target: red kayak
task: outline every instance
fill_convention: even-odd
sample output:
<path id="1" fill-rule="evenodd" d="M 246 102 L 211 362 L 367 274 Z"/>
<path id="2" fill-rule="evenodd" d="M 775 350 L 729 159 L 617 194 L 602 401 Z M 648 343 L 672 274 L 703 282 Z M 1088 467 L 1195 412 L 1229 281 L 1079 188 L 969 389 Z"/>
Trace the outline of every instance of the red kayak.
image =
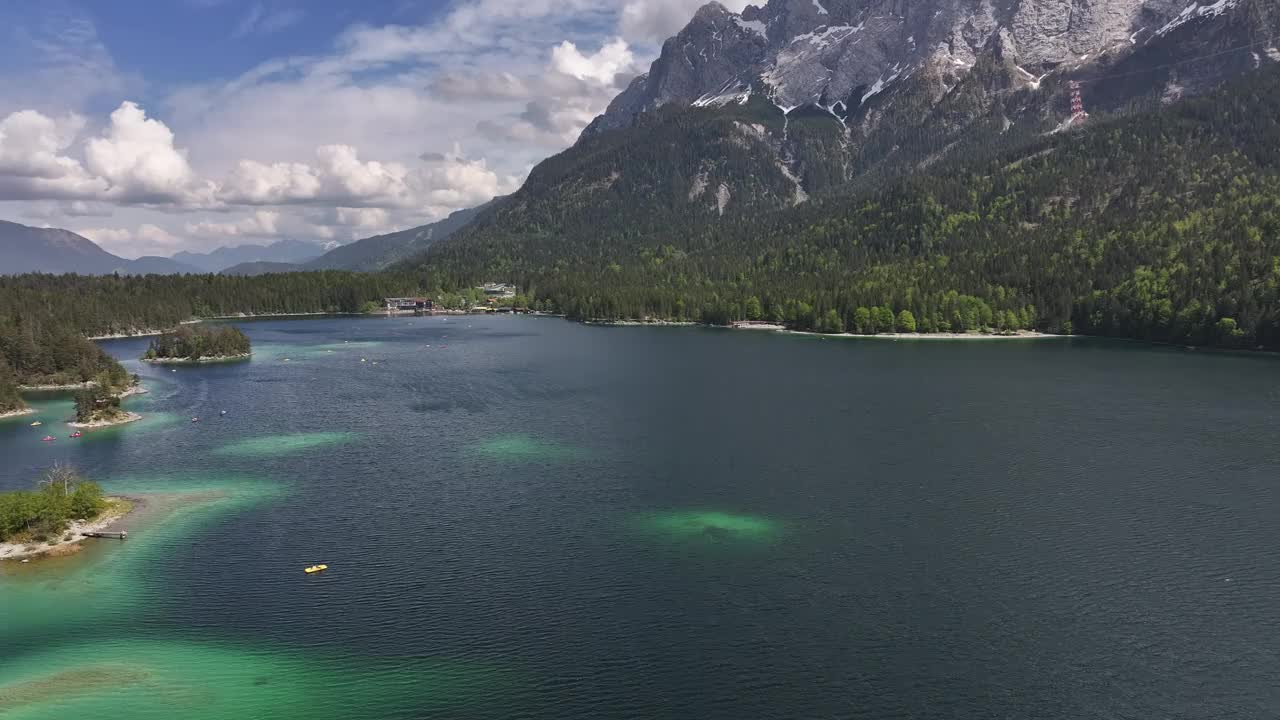
<path id="1" fill-rule="evenodd" d="M 55 440 L 56 439 L 52 436 L 45 436 L 42 440 L 46 442 L 51 442 Z"/>
<path id="2" fill-rule="evenodd" d="M 70 435 L 70 438 L 78 438 L 82 437 L 83 433 L 78 431 Z"/>

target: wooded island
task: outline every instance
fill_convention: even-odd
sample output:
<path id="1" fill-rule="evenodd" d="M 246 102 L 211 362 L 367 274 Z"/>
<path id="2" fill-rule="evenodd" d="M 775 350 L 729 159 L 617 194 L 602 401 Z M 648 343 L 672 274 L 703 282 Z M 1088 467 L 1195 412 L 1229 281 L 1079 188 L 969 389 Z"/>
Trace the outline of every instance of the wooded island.
<path id="1" fill-rule="evenodd" d="M 238 328 L 232 326 L 204 327 L 183 326 L 171 332 L 154 337 L 142 359 L 146 362 L 157 363 L 199 363 L 229 361 L 245 359 L 251 357 L 251 345 L 248 337 Z"/>

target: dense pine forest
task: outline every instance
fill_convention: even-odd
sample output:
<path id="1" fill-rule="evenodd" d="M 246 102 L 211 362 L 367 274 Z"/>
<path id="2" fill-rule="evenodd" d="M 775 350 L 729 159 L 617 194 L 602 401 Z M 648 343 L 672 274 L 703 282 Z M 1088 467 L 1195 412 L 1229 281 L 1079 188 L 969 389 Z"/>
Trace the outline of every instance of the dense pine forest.
<path id="1" fill-rule="evenodd" d="M 86 338 L 67 319 L 49 316 L 33 311 L 24 313 L 0 314 L 0 414 L 25 407 L 17 391 L 17 386 L 69 385 L 95 381 L 102 377 L 121 389 L 128 384 L 128 375 L 116 360 Z M 0 303 L 8 311 L 11 306 Z"/>
<path id="2" fill-rule="evenodd" d="M 685 223 L 680 209 L 654 213 L 648 223 L 589 210 L 631 204 L 688 206 L 680 194 L 663 197 L 633 181 L 571 195 L 549 195 L 539 174 L 497 214 L 429 250 L 412 265 L 432 278 L 426 285 L 464 286 L 493 276 L 518 283 L 540 300 L 577 318 L 661 317 L 717 322 L 761 318 L 826 332 L 917 328 L 922 332 L 1018 329 L 1084 333 L 1201 345 L 1280 348 L 1280 72 L 1257 72 L 1210 96 L 1182 101 L 1161 110 L 1041 137 L 1014 150 L 953 154 L 948 161 L 869 192 L 821 198 L 781 213 L 744 212 Z M 585 163 L 611 152 L 623 178 L 663 164 L 643 147 L 625 155 L 606 142 Z M 571 159 L 562 156 L 542 173 L 552 174 Z M 503 216 L 537 221 L 501 223 Z M 656 141 L 652 153 L 670 150 Z"/>
<path id="3" fill-rule="evenodd" d="M 278 274 L 254 277 L 215 275 L 174 275 L 120 276 L 32 275 L 0 277 L 0 320 L 30 317 L 44 318 L 83 335 L 123 334 L 171 329 L 184 320 L 244 314 L 278 314 L 324 312 L 358 312 L 366 301 L 420 291 L 415 275 L 387 273 L 369 274 L 335 271 Z"/>
<path id="4" fill-rule="evenodd" d="M 18 390 L 17 378 L 5 355 L 0 354 L 0 415 L 23 409 L 25 405 Z"/>

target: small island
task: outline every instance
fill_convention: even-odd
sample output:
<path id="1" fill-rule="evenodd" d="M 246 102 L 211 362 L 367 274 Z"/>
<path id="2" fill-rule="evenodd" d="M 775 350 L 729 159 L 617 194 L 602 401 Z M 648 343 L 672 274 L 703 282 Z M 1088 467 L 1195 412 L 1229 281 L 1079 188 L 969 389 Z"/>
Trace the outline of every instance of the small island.
<path id="1" fill-rule="evenodd" d="M 130 512 L 133 504 L 124 499 L 106 497 L 97 484 L 84 478 L 71 466 L 58 464 L 44 474 L 35 490 L 0 493 L 0 559 L 14 559 L 47 554 L 65 554 L 79 550 L 79 542 L 94 533 L 100 533 L 111 524 Z"/>
<path id="2" fill-rule="evenodd" d="M 113 368 L 100 372 L 94 380 L 88 382 L 74 394 L 76 416 L 73 422 L 68 423 L 71 427 L 79 429 L 90 429 L 125 424 L 142 419 L 141 415 L 123 410 L 121 406 L 122 399 L 131 395 L 145 392 L 141 387 L 137 375 L 128 375 L 118 363 Z"/>
<path id="3" fill-rule="evenodd" d="M 250 359 L 251 347 L 248 337 L 240 330 L 233 326 L 208 327 L 204 326 L 184 326 L 154 338 L 142 358 L 144 362 L 159 364 L 184 364 L 228 362 Z"/>

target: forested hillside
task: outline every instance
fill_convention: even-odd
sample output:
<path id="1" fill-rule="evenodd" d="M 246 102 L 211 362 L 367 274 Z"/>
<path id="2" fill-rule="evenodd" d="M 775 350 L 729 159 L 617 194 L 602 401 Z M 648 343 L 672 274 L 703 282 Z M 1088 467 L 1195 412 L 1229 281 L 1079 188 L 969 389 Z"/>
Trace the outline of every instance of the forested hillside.
<path id="1" fill-rule="evenodd" d="M 514 282 L 576 317 L 668 317 L 722 321 L 760 316 L 822 331 L 879 331 L 907 310 L 922 331 L 1024 328 L 1130 337 L 1193 344 L 1280 348 L 1280 73 L 1269 67 L 1219 91 L 1152 112 L 1038 138 L 1016 150 L 969 154 L 970 163 L 951 161 L 875 190 L 811 201 L 792 210 L 745 212 L 703 221 L 682 218 L 683 199 L 649 191 L 644 182 L 678 150 L 660 134 L 670 124 L 707 122 L 697 109 L 661 116 L 653 142 L 609 145 L 607 133 L 596 150 L 619 168 L 619 178 L 592 194 L 563 192 L 570 173 L 556 166 L 582 156 L 555 157 L 539 168 L 506 207 L 427 252 L 411 265 L 430 274 L 428 285 L 459 287 L 495 277 Z M 767 182 L 768 174 L 723 153 L 720 172 L 738 173 L 735 182 Z M 691 158 L 709 150 L 694 147 Z"/>
<path id="2" fill-rule="evenodd" d="M 128 376 L 120 364 L 61 318 L 55 318 L 33 313 L 0 316 L 0 413 L 22 408 L 23 404 L 17 393 L 16 385 L 62 385 L 77 384 L 103 377 L 122 389 L 128 384 Z M 1 302 L 0 307 L 9 308 Z"/>
<path id="3" fill-rule="evenodd" d="M 25 405 L 18 390 L 16 377 L 4 353 L 0 353 L 0 415 L 24 408 Z"/>

